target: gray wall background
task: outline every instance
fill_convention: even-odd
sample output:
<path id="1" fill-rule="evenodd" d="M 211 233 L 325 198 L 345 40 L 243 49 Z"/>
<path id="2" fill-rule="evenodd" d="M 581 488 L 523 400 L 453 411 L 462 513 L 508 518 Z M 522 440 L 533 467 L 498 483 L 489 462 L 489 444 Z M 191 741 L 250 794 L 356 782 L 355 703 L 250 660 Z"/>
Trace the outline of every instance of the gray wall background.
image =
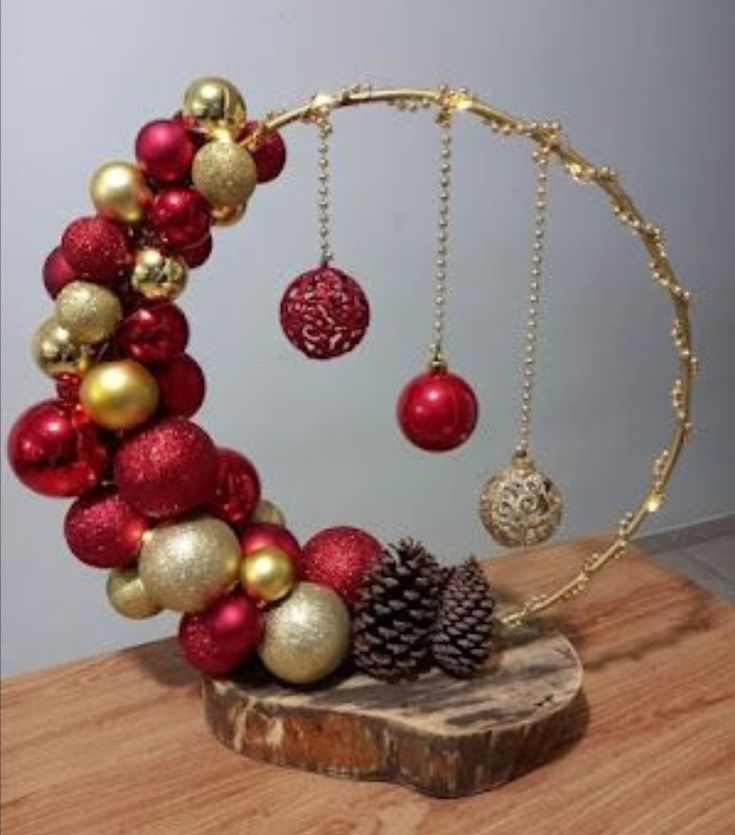
<path id="1" fill-rule="evenodd" d="M 3 444 L 14 417 L 50 392 L 28 355 L 29 336 L 51 307 L 40 282 L 41 263 L 69 219 L 89 211 L 86 186 L 91 170 L 107 159 L 131 156 L 135 132 L 145 121 L 175 111 L 188 81 L 200 74 L 224 74 L 241 86 L 253 114 L 298 102 L 315 92 L 361 81 L 390 85 L 467 85 L 498 106 L 530 118 L 560 118 L 576 145 L 594 161 L 615 166 L 645 213 L 665 228 L 674 265 L 696 296 L 695 333 L 703 368 L 696 394 L 697 439 L 686 451 L 657 528 L 672 527 L 733 509 L 733 283 L 732 43 L 735 6 L 730 2 L 535 0 L 520 2 L 238 2 L 234 0 L 65 0 L 5 0 L 2 37 L 2 400 Z M 513 445 L 520 337 L 529 263 L 532 177 L 528 149 L 521 141 L 502 141 L 468 118 L 457 125 L 448 345 L 453 366 L 475 384 L 484 411 L 473 441 L 452 456 L 426 457 L 400 439 L 393 416 L 396 393 L 423 362 L 430 333 L 437 138 L 427 114 L 407 116 L 376 106 L 335 115 L 333 151 L 336 262 L 360 279 L 371 297 L 375 319 L 361 351 L 333 364 L 309 363 L 288 346 L 277 327 L 277 304 L 287 280 L 316 261 L 314 131 L 299 125 L 288 130 L 290 165 L 281 180 L 257 191 L 245 222 L 217 234 L 215 255 L 194 276 L 183 302 L 193 328 L 191 350 L 209 374 L 209 399 L 198 419 L 221 443 L 241 448 L 259 464 L 268 494 L 279 500 L 302 539 L 326 524 L 357 523 L 387 540 L 411 532 L 449 561 L 494 550 L 474 516 L 479 484 L 508 458 Z M 557 170 L 552 178 L 548 265 L 536 423 L 536 458 L 563 484 L 569 501 L 564 536 L 611 526 L 640 497 L 652 460 L 670 431 L 669 390 L 675 368 L 669 346 L 671 308 L 648 278 L 643 250 L 626 230 L 611 221 L 602 192 L 574 184 Z M 67 503 L 36 497 L 17 484 L 2 458 L 2 644 L 5 675 L 169 634 L 177 623 L 169 615 L 139 625 L 117 617 L 105 602 L 103 573 L 84 567 L 66 552 L 61 527 Z"/>

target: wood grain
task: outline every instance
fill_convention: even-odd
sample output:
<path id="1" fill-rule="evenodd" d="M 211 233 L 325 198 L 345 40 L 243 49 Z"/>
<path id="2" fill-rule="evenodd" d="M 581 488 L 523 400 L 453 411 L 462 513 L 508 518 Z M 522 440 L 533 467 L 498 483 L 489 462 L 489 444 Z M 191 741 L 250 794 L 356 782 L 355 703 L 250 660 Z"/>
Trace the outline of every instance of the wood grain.
<path id="1" fill-rule="evenodd" d="M 566 608 L 560 623 L 585 662 L 585 690 L 591 711 L 586 736 L 565 755 L 495 791 L 459 800 L 435 800 L 389 784 L 351 782 L 259 764 L 234 756 L 215 741 L 202 720 L 198 682 L 168 642 L 160 642 L 2 682 L 2 831 L 4 835 L 203 835 L 229 833 L 256 835 L 537 835 L 718 835 L 732 832 L 735 809 L 732 790 L 735 755 L 735 674 L 731 657 L 735 639 L 735 610 L 636 552 L 592 588 L 587 596 Z M 504 558 L 492 564 L 492 575 L 504 591 L 525 591 L 559 579 L 599 544 L 589 540 Z"/>

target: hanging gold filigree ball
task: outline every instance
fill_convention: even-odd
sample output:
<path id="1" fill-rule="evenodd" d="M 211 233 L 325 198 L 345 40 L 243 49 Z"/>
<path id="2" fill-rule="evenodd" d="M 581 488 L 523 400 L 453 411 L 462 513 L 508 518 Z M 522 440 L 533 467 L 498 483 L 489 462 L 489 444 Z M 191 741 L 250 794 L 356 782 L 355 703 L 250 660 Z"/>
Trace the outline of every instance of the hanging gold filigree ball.
<path id="1" fill-rule="evenodd" d="M 514 454 L 509 466 L 486 482 L 480 498 L 479 513 L 481 521 L 493 539 L 500 544 L 507 547 L 529 546 L 542 543 L 552 536 L 561 522 L 563 511 L 563 498 L 561 492 L 550 478 L 537 470 L 533 461 L 525 451 L 519 451 Z"/>

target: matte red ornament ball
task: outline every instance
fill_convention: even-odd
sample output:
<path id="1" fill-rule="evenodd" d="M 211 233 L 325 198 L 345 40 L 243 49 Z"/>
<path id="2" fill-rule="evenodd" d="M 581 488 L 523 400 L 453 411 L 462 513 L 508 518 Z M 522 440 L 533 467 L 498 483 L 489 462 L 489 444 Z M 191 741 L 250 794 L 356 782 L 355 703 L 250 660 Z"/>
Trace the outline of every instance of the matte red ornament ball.
<path id="1" fill-rule="evenodd" d="M 252 523 L 245 526 L 242 530 L 240 537 L 241 550 L 245 556 L 265 548 L 277 548 L 283 551 L 292 559 L 298 577 L 301 578 L 303 574 L 303 552 L 295 536 L 287 529 L 279 525 L 268 523 Z"/>
<path id="2" fill-rule="evenodd" d="M 250 518 L 260 498 L 261 490 L 259 475 L 251 461 L 245 456 L 234 450 L 226 448 L 218 448 L 219 464 L 216 498 L 210 507 L 211 512 L 232 526 L 244 524 Z"/>
<path id="3" fill-rule="evenodd" d="M 68 263 L 78 276 L 88 281 L 100 283 L 111 283 L 130 266 L 130 255 L 127 238 L 122 230 L 112 222 L 100 217 L 87 217 L 77 219 L 68 225 L 62 236 L 61 249 Z"/>
<path id="4" fill-rule="evenodd" d="M 202 242 L 191 247 L 180 249 L 179 253 L 186 263 L 189 269 L 194 269 L 202 265 L 208 260 L 213 248 L 213 240 L 211 235 L 208 235 Z"/>
<path id="5" fill-rule="evenodd" d="M 60 246 L 54 249 L 45 260 L 43 268 L 43 279 L 45 287 L 50 296 L 54 299 L 58 295 L 65 286 L 73 281 L 77 280 L 78 276 L 69 263 L 64 254 Z"/>
<path id="6" fill-rule="evenodd" d="M 205 675 L 220 676 L 233 672 L 243 665 L 254 653 L 262 632 L 262 622 L 257 612 L 251 612 L 255 607 L 240 594 L 236 603 L 233 595 L 227 595 L 207 611 L 199 614 L 185 614 L 181 619 L 178 635 L 178 643 L 187 661 Z"/>
<path id="7" fill-rule="evenodd" d="M 168 415 L 191 417 L 198 411 L 204 401 L 206 393 L 206 382 L 204 374 L 198 363 L 189 354 L 183 354 L 153 369 L 159 392 L 159 402 L 162 412 Z"/>
<path id="8" fill-rule="evenodd" d="M 13 426 L 8 438 L 8 458 L 12 468 L 21 482 L 34 491 L 47 496 L 62 497 L 78 496 L 94 487 L 100 480 L 108 460 L 107 449 L 97 429 L 83 414 L 81 409 L 60 400 L 46 400 L 31 407 L 19 417 Z"/>
<path id="9" fill-rule="evenodd" d="M 444 369 L 426 371 L 413 379 L 403 388 L 397 406 L 397 419 L 406 438 L 419 448 L 434 452 L 448 451 L 456 448 L 469 439 L 476 425 L 479 411 L 476 397 L 471 387 L 463 378 Z"/>
<path id="10" fill-rule="evenodd" d="M 179 119 L 163 119 L 150 122 L 139 131 L 135 145 L 135 152 L 140 168 L 151 178 L 161 183 L 174 183 L 188 177 L 197 148 L 187 128 Z"/>
<path id="11" fill-rule="evenodd" d="M 340 595 L 351 609 L 354 605 L 367 572 L 380 555 L 382 547 L 379 541 L 362 529 L 346 526 L 340 526 L 322 530 L 312 537 L 303 548 L 303 580 L 329 586 Z"/>
<path id="12" fill-rule="evenodd" d="M 262 132 L 255 147 L 248 149 L 256 167 L 258 183 L 269 182 L 279 176 L 285 166 L 287 155 L 286 145 L 280 133 L 274 130 Z M 254 133 L 259 127 L 259 121 L 248 121 L 244 127 L 241 135 L 244 139 Z"/>
<path id="13" fill-rule="evenodd" d="M 175 250 L 187 249 L 202 244 L 210 233 L 210 217 L 209 208 L 203 197 L 193 189 L 181 187 L 163 189 L 155 195 L 149 214 L 150 225 L 162 243 Z"/>
<path id="14" fill-rule="evenodd" d="M 141 545 L 143 535 L 149 527 L 148 521 L 121 498 L 113 488 L 106 487 L 78 499 L 70 508 L 64 521 L 64 531 L 67 543 L 73 554 L 81 561 L 91 566 L 102 568 L 123 568 L 135 561 Z"/>
<path id="15" fill-rule="evenodd" d="M 116 334 L 118 344 L 127 355 L 144 364 L 166 362 L 179 356 L 186 348 L 189 338 L 189 328 L 187 318 L 178 306 L 168 303 L 164 303 L 148 307 L 140 307 L 128 316 L 118 327 Z"/>

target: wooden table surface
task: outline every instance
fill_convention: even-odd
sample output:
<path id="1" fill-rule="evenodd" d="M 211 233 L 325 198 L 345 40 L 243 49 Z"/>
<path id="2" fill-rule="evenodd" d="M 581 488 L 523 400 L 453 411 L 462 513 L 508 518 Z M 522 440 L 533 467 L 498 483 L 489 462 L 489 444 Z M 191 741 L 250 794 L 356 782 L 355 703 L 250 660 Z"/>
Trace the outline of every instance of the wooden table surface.
<path id="1" fill-rule="evenodd" d="M 196 680 L 167 640 L 3 681 L 2 688 L 2 831 L 4 835 L 68 835 L 245 833 L 275 835 L 465 835 L 505 833 L 516 835 L 712 835 L 735 832 L 735 610 L 636 551 L 594 584 L 588 595 L 568 606 L 556 619 L 575 642 L 585 663 L 589 724 L 585 738 L 553 762 L 493 792 L 459 800 L 432 800 L 393 785 L 350 782 L 262 765 L 239 758 L 215 741 L 203 724 Z M 558 579 L 596 546 L 593 539 L 503 558 L 493 564 L 493 576 L 503 592 L 519 592 Z"/>

